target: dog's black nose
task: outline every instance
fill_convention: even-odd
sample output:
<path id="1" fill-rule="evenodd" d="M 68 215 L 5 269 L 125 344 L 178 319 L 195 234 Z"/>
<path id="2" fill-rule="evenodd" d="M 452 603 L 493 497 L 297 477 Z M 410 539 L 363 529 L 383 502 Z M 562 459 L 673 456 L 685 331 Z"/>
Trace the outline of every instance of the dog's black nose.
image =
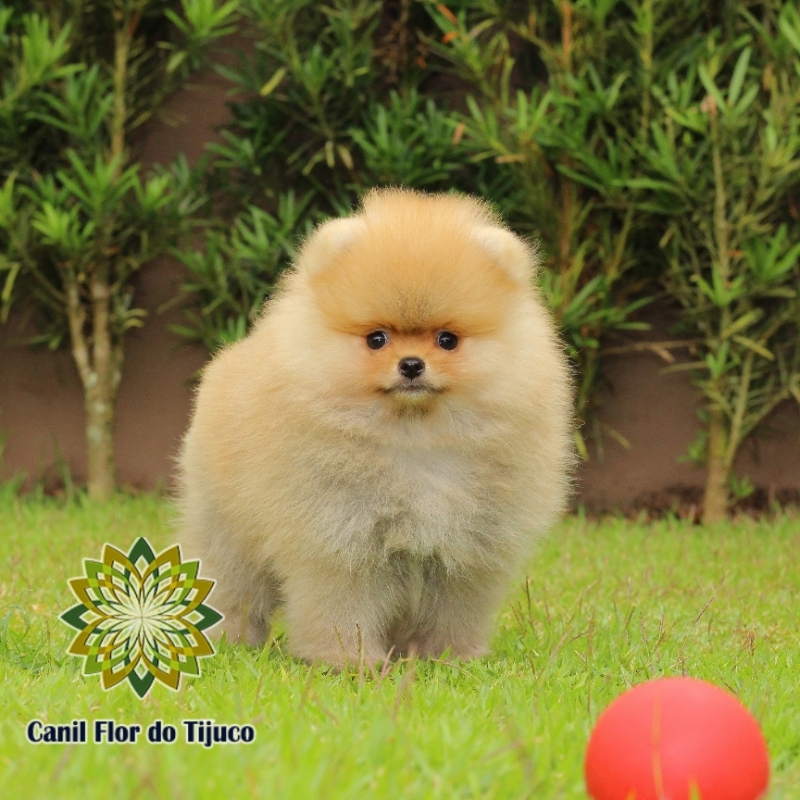
<path id="1" fill-rule="evenodd" d="M 399 362 L 398 367 L 399 372 L 405 377 L 412 380 L 418 377 L 424 372 L 425 366 L 424 361 L 415 357 L 411 357 L 407 358 L 404 358 Z"/>

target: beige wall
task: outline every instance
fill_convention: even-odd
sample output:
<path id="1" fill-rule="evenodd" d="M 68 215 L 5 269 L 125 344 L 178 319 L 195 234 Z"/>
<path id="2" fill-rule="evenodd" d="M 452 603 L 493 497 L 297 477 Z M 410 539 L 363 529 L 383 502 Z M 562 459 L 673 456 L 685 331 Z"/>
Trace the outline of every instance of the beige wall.
<path id="1" fill-rule="evenodd" d="M 602 437 L 602 457 L 594 456 L 579 472 L 579 497 L 592 509 L 624 508 L 639 505 L 666 507 L 698 503 L 705 470 L 683 460 L 688 448 L 701 428 L 696 409 L 700 396 L 685 372 L 664 373 L 665 362 L 653 353 L 638 353 L 606 358 L 603 370 L 610 386 L 603 391 L 598 415 L 602 425 L 619 432 L 631 447 L 627 448 L 608 433 Z M 781 405 L 741 448 L 735 467 L 738 476 L 748 476 L 753 484 L 765 491 L 762 500 L 778 497 L 792 502 L 800 498 L 800 410 L 794 401 Z M 669 339 L 669 317 L 656 309 L 646 316 L 653 329 L 641 338 L 655 341 Z"/>
<path id="2" fill-rule="evenodd" d="M 657 500 L 676 487 L 700 487 L 704 478 L 701 470 L 678 460 L 698 430 L 695 391 L 685 373 L 662 375 L 663 362 L 650 353 L 608 358 L 605 368 L 611 386 L 604 394 L 599 420 L 625 437 L 632 447 L 625 449 L 613 437 L 603 436 L 603 459 L 597 455 L 579 471 L 578 499 L 593 508 L 626 507 L 639 500 Z M 191 400 L 190 378 L 206 359 L 204 349 L 187 345 L 167 328 L 182 319 L 179 307 L 158 314 L 157 308 L 174 294 L 181 279 L 181 268 L 174 261 L 163 259 L 146 267 L 137 278 L 137 303 L 150 311 L 144 328 L 131 333 L 127 342 L 125 370 L 119 397 L 116 439 L 119 484 L 148 489 L 171 482 L 172 461 L 187 423 Z M 21 470 L 34 480 L 56 481 L 57 450 L 77 482 L 85 475 L 84 419 L 79 381 L 69 353 L 14 347 L 12 339 L 21 333 L 18 319 L 12 324 L 0 327 L 0 432 L 7 436 L 0 481 Z M 213 73 L 204 74 L 169 103 L 170 124 L 162 120 L 151 125 L 140 140 L 145 164 L 169 162 L 182 151 L 193 162 L 227 117 L 225 81 Z M 737 464 L 739 472 L 773 493 L 800 487 L 800 416 L 796 404 L 787 404 L 772 416 L 759 435 L 746 445 Z M 650 315 L 655 329 L 647 336 L 658 339 L 666 336 L 667 322 L 661 312 Z"/>

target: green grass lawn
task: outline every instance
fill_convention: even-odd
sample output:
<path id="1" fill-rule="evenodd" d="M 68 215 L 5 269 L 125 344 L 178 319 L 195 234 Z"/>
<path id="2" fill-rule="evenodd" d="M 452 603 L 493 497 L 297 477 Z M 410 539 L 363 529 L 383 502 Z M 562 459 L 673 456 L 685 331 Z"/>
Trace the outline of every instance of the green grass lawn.
<path id="1" fill-rule="evenodd" d="M 158 551 L 173 541 L 168 504 L 152 497 L 120 497 L 108 506 L 15 499 L 10 492 L 0 493 L 0 703 L 0 784 L 3 798 L 223 798 L 314 798 L 585 798 L 581 766 L 589 732 L 601 709 L 630 685 L 656 676 L 686 674 L 710 680 L 733 691 L 759 719 L 769 745 L 773 770 L 771 800 L 800 799 L 800 519 L 787 516 L 771 522 L 740 521 L 705 530 L 672 520 L 647 525 L 618 520 L 593 523 L 576 517 L 565 522 L 543 546 L 501 614 L 491 656 L 473 663 L 397 663 L 383 678 L 313 669 L 284 655 L 279 624 L 274 642 L 262 652 L 229 645 L 204 661 L 202 678 L 184 681 L 177 694 L 159 685 L 141 702 L 126 684 L 105 693 L 96 677 L 82 678 L 78 661 L 64 653 L 72 634 L 57 615 L 74 604 L 66 579 L 81 574 L 83 557 L 98 558 L 106 540 L 127 551 L 135 538 L 144 534 Z M 25 739 L 25 725 L 34 718 L 62 724 L 81 717 L 147 725 L 159 718 L 180 727 L 184 719 L 212 718 L 219 722 L 255 725 L 258 738 L 250 745 L 153 745 L 33 745 Z"/>

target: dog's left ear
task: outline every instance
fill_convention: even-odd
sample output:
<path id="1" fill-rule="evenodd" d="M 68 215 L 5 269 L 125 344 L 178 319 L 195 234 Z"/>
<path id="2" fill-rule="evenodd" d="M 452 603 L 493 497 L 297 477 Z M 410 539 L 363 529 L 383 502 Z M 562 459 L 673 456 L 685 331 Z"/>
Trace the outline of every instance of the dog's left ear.
<path id="1" fill-rule="evenodd" d="M 525 241 L 507 229 L 501 227 L 485 225 L 474 229 L 471 236 L 476 245 L 486 252 L 493 261 L 515 281 L 527 287 L 529 287 L 538 267 L 538 260 L 536 247 L 531 243 Z"/>

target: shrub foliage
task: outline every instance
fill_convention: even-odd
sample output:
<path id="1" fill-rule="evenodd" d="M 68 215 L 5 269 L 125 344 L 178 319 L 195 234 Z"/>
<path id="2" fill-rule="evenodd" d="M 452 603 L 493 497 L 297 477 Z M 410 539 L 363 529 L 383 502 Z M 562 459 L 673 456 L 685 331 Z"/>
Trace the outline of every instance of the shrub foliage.
<path id="1" fill-rule="evenodd" d="M 106 500 L 114 488 L 113 430 L 115 401 L 122 376 L 125 332 L 141 323 L 144 311 L 136 307 L 131 280 L 135 272 L 172 242 L 189 210 L 189 173 L 184 163 L 145 177 L 131 151 L 131 135 L 148 119 L 197 62 L 204 47 L 223 32 L 234 5 L 217 6 L 212 0 L 184 0 L 182 4 L 150 0 L 69 0 L 60 4 L 37 2 L 0 8 L 0 273 L 4 318 L 14 299 L 25 300 L 36 309 L 41 332 L 35 339 L 53 348 L 68 341 L 83 387 L 85 399 L 89 496 Z"/>
<path id="2" fill-rule="evenodd" d="M 738 447 L 780 402 L 800 398 L 800 12 L 796 1 L 736 0 L 711 5 L 681 0 L 451 0 L 445 4 L 424 0 L 231 0 L 185 0 L 180 6 L 144 0 L 87 4 L 73 0 L 60 18 L 5 10 L 0 17 L 2 100 L 0 107 L 0 236 L 4 236 L 5 300 L 26 268 L 44 307 L 64 311 L 69 275 L 87 275 L 83 263 L 112 265 L 116 337 L 141 318 L 127 291 L 127 274 L 157 248 L 159 226 L 170 227 L 168 210 L 194 180 L 202 178 L 204 233 L 195 250 L 179 253 L 190 274 L 185 287 L 198 299 L 180 332 L 213 348 L 243 336 L 291 259 L 299 240 L 319 219 L 347 212 L 371 186 L 393 184 L 438 191 L 468 191 L 489 199 L 519 233 L 541 241 L 540 288 L 562 328 L 578 375 L 579 448 L 588 456 L 584 437 L 598 431 L 594 414 L 604 349 L 627 331 L 644 328 L 637 311 L 657 296 L 677 310 L 676 339 L 655 346 L 670 362 L 674 348 L 688 348 L 689 360 L 669 367 L 690 370 L 702 394 L 703 434 L 689 452 L 707 465 L 705 519 L 718 519 L 749 485 L 732 473 Z M 210 151 L 202 176 L 178 170 L 143 180 L 124 142 L 236 12 L 241 15 L 240 33 L 250 38 L 233 65 L 219 68 L 233 83 L 232 120 Z"/>

